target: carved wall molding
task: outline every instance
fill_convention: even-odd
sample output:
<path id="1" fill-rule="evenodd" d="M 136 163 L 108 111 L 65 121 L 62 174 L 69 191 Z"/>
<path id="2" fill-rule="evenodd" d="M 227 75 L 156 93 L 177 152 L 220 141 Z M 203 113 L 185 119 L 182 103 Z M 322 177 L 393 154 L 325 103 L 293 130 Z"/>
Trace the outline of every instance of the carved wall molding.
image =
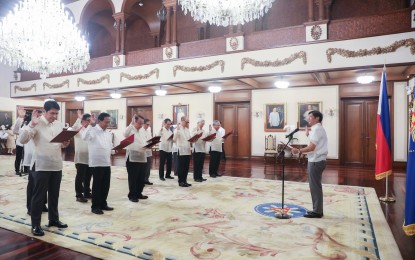
<path id="1" fill-rule="evenodd" d="M 88 85 L 93 85 L 98 84 L 104 81 L 105 80 L 107 80 L 109 84 L 110 82 L 110 76 L 111 75 L 107 74 L 103 76 L 98 79 L 94 80 L 87 80 L 80 78 L 77 79 L 78 83 L 78 87 L 79 87 L 81 83 Z"/>
<path id="2" fill-rule="evenodd" d="M 37 85 L 36 87 L 36 83 L 33 83 L 32 85 L 28 87 L 24 87 L 16 86 L 14 88 L 16 94 L 17 90 L 20 91 L 29 91 L 34 88 L 36 92 Z"/>
<path id="3" fill-rule="evenodd" d="M 68 79 L 59 84 L 50 84 L 46 82 L 43 83 L 43 89 L 45 90 L 46 87 L 50 88 L 48 89 L 53 89 L 60 88 L 66 85 L 67 85 L 68 89 L 69 87 L 69 81 Z"/>
<path id="4" fill-rule="evenodd" d="M 157 80 L 159 77 L 159 70 L 160 69 L 156 68 L 150 71 L 150 72 L 143 75 L 142 74 L 134 75 L 135 76 L 122 72 L 120 74 L 120 82 L 122 82 L 122 79 L 125 78 L 129 80 L 139 80 L 146 79 L 150 77 L 155 74 L 156 74 Z"/>
<path id="5" fill-rule="evenodd" d="M 260 61 L 246 57 L 241 60 L 241 70 L 244 70 L 244 68 L 246 64 L 250 64 L 255 67 L 278 67 L 287 65 L 291 63 L 297 59 L 302 59 L 303 63 L 307 65 L 307 55 L 305 51 L 300 51 L 289 56 L 289 57 L 282 60 L 268 61 L 270 60 Z"/>
<path id="6" fill-rule="evenodd" d="M 390 45 L 386 47 L 375 47 L 371 49 L 359 49 L 358 51 L 354 51 L 338 48 L 330 48 L 326 50 L 327 59 L 330 64 L 332 61 L 332 56 L 336 54 L 348 58 L 362 57 L 375 55 L 379 55 L 394 52 L 398 49 L 402 47 L 410 47 L 410 51 L 412 55 L 415 55 L 415 38 L 408 38 L 410 39 L 405 39 L 397 41 Z"/>
<path id="7" fill-rule="evenodd" d="M 225 62 L 224 60 L 218 60 L 206 66 L 196 66 L 190 67 L 179 65 L 177 65 L 173 67 L 173 71 L 174 77 L 176 76 L 176 72 L 179 70 L 183 71 L 184 72 L 193 72 L 197 71 L 201 72 L 203 71 L 210 70 L 217 66 L 221 66 L 221 71 L 223 74 L 224 70 Z"/>

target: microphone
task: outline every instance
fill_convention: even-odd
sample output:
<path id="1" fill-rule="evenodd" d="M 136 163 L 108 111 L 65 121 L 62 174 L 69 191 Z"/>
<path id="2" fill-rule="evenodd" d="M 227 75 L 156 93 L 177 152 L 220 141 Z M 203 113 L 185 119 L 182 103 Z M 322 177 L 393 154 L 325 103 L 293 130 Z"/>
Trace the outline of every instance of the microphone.
<path id="1" fill-rule="evenodd" d="M 300 128 L 297 128 L 294 130 L 289 134 L 284 137 L 288 138 L 293 138 L 293 135 L 300 130 L 298 129 Z"/>

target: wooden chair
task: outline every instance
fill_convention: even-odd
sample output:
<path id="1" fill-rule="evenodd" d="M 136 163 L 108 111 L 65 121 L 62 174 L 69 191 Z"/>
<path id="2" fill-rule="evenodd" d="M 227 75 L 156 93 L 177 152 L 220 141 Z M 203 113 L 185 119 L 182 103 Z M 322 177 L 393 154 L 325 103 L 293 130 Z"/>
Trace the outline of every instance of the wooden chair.
<path id="1" fill-rule="evenodd" d="M 273 158 L 275 163 L 276 158 L 278 154 L 276 140 L 276 136 L 274 136 L 270 134 L 271 135 L 265 136 L 265 146 L 264 159 L 266 162 L 268 158 Z"/>

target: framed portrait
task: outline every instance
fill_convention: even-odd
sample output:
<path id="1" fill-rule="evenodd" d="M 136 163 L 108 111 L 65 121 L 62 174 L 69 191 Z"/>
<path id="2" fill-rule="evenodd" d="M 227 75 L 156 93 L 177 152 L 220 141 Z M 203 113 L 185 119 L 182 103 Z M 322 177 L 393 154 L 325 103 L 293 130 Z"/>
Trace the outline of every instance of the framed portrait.
<path id="1" fill-rule="evenodd" d="M 13 111 L 0 111 L 0 126 L 4 125 L 6 127 L 10 126 L 11 128 L 13 125 Z"/>
<path id="2" fill-rule="evenodd" d="M 111 121 L 109 127 L 108 125 L 108 129 L 117 129 L 118 127 L 118 110 L 107 110 L 106 112 L 110 115 Z"/>
<path id="3" fill-rule="evenodd" d="M 280 132 L 284 131 L 284 127 L 286 123 L 286 104 L 282 103 L 275 103 L 273 104 L 265 104 L 265 117 L 264 128 L 265 132 Z"/>
<path id="4" fill-rule="evenodd" d="M 301 129 L 305 129 L 306 126 L 310 127 L 310 125 L 308 123 L 308 113 L 313 110 L 322 111 L 322 102 L 300 102 L 302 103 L 298 103 L 298 116 L 299 128 Z"/>
<path id="5" fill-rule="evenodd" d="M 179 105 L 173 105 L 173 123 L 171 124 L 176 125 L 181 121 L 181 117 L 184 116 L 189 116 L 189 105 L 177 104 Z"/>

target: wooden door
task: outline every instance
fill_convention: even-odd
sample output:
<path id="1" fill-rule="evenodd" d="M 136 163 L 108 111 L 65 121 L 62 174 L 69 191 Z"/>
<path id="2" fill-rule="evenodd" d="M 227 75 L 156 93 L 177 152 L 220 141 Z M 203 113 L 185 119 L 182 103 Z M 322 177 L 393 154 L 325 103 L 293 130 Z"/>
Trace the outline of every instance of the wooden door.
<path id="1" fill-rule="evenodd" d="M 131 123 L 132 119 L 132 116 L 135 114 L 142 116 L 142 117 L 150 119 L 150 126 L 152 129 L 153 134 L 154 136 L 153 119 L 153 115 L 152 106 L 128 106 L 127 111 L 127 123 L 126 121 L 127 126 Z M 157 132 L 159 130 L 158 126 L 157 128 Z"/>
<path id="2" fill-rule="evenodd" d="M 226 139 L 225 144 L 225 152 L 227 158 L 250 158 L 251 152 L 251 142 L 250 119 L 250 104 L 246 102 L 242 103 L 218 103 L 216 106 L 216 118 L 221 121 L 222 125 L 227 132 L 234 130 L 234 133 Z"/>
<path id="3" fill-rule="evenodd" d="M 375 145 L 376 139 L 376 124 L 378 100 L 376 99 L 352 99 L 348 100 L 342 100 L 343 106 L 342 136 L 343 150 L 341 154 L 342 160 L 344 164 L 353 164 L 366 167 L 372 167 L 375 165 L 376 155 Z"/>
<path id="4" fill-rule="evenodd" d="M 75 123 L 78 118 L 78 109 L 66 109 L 66 113 L 65 116 L 66 122 L 64 123 L 68 123 L 71 128 Z M 69 149 L 68 147 L 67 149 L 72 153 L 74 153 L 74 147 L 75 147 L 74 143 L 74 139 L 73 137 L 70 141 Z M 83 113 L 83 109 L 79 109 L 82 113 Z"/>

